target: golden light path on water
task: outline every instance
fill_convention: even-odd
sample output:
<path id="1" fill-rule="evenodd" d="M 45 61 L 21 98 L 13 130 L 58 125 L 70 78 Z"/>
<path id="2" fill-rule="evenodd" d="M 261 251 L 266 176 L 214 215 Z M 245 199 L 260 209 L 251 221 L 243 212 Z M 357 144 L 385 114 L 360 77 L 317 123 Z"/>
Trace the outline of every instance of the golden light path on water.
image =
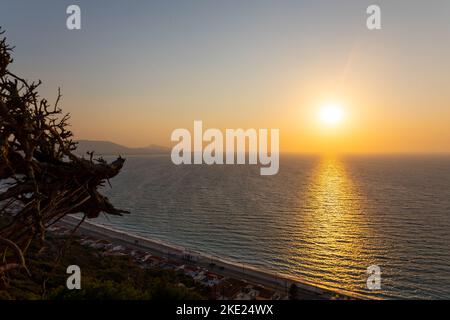
<path id="1" fill-rule="evenodd" d="M 360 206 L 361 197 L 356 189 L 347 173 L 343 162 L 338 158 L 331 156 L 327 156 L 319 160 L 312 174 L 304 204 L 300 206 L 301 210 L 296 217 L 297 228 L 294 235 L 300 242 L 289 249 L 289 259 L 296 261 L 299 268 L 299 272 L 304 274 L 305 278 L 329 287 L 348 290 L 354 292 L 362 292 L 367 280 L 366 268 L 371 265 L 370 256 L 364 250 L 364 243 L 367 238 L 368 231 L 365 227 L 364 215 Z"/>
<path id="2" fill-rule="evenodd" d="M 371 297 L 394 298 L 448 298 L 450 273 L 448 244 L 450 237 L 450 197 L 450 162 L 448 157 L 347 156 L 343 157 L 285 156 L 281 160 L 279 174 L 269 177 L 259 175 L 259 166 L 175 166 L 165 157 L 129 157 L 123 173 L 115 178 L 112 189 L 105 190 L 112 201 L 118 206 L 130 210 L 132 214 L 122 217 L 111 217 L 101 222 L 118 229 L 175 244 L 196 251 L 214 255 L 239 264 L 246 264 L 326 287 L 345 290 Z M 382 271 L 381 290 L 373 291 L 367 288 L 367 267 L 378 264 Z"/>

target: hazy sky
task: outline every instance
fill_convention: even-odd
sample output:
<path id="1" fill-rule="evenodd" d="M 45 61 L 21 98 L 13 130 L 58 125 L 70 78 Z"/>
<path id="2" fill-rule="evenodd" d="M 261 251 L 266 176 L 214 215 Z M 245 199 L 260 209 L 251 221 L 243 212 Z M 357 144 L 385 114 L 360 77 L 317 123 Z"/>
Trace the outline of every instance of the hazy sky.
<path id="1" fill-rule="evenodd" d="M 72 126 L 77 138 L 108 140 L 131 146 L 142 146 L 154 143 L 169 146 L 171 130 L 183 127 L 192 129 L 193 120 L 203 120 L 205 127 L 230 128 L 279 128 L 281 151 L 311 152 L 332 150 L 346 152 L 450 152 L 450 0 L 418 1 L 335 1 L 265 0 L 211 1 L 168 0 L 164 1 L 42 1 L 0 0 L 0 25 L 6 30 L 10 43 L 16 46 L 13 71 L 29 79 L 43 79 L 42 95 L 53 101 L 59 85 L 63 92 L 62 108 L 72 114 Z M 323 104 L 330 101 L 340 103 L 345 115 L 342 123 L 332 129 L 318 122 L 316 114 Z M 82 9 L 82 31 L 66 30 L 66 6 L 77 3 Z M 381 5 L 382 30 L 370 31 L 366 28 L 366 7 L 371 4 Z"/>

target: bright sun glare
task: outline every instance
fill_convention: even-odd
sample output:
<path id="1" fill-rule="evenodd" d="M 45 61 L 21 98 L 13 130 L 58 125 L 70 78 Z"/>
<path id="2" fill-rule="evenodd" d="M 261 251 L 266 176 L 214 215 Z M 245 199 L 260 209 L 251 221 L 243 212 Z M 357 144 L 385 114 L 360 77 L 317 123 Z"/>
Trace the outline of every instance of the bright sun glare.
<path id="1" fill-rule="evenodd" d="M 319 119 L 323 124 L 330 125 L 336 125 L 343 121 L 344 114 L 343 109 L 341 105 L 337 103 L 331 103 L 324 105 L 320 110 L 319 115 Z"/>

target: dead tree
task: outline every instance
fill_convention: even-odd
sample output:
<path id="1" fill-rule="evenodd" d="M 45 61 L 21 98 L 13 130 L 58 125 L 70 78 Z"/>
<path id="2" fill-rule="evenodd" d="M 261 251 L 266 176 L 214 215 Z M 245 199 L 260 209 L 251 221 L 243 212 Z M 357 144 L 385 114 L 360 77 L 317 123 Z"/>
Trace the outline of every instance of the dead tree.
<path id="1" fill-rule="evenodd" d="M 69 115 L 64 115 L 58 105 L 61 97 L 59 90 L 55 104 L 51 106 L 47 100 L 39 97 L 37 90 L 41 82 L 29 82 L 10 72 L 7 67 L 12 63 L 11 51 L 0 29 L 0 215 L 8 224 L 0 230 L 0 275 L 14 268 L 26 268 L 26 252 L 32 241 L 37 240 L 43 243 L 47 227 L 53 224 L 70 213 L 82 213 L 89 218 L 97 218 L 101 212 L 114 215 L 120 215 L 128 212 L 115 208 L 97 189 L 119 173 L 125 160 L 120 157 L 111 163 L 101 160 L 85 159 L 75 154 L 76 144 L 72 139 L 72 132 L 68 130 Z"/>

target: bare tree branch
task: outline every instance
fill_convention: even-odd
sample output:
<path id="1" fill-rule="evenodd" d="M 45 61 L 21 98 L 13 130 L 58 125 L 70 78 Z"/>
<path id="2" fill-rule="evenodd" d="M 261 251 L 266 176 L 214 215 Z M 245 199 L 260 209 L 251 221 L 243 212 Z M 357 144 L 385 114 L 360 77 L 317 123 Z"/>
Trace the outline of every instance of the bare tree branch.
<path id="1" fill-rule="evenodd" d="M 10 72 L 8 68 L 12 61 L 11 53 L 12 49 L 7 43 L 0 29 L 0 211 L 0 216 L 9 221 L 0 231 L 0 252 L 4 252 L 3 259 L 0 265 L 0 275 L 15 268 L 23 268 L 27 271 L 25 263 L 26 253 L 31 242 L 38 241 L 44 245 L 46 228 L 69 214 L 82 213 L 88 218 L 97 218 L 101 212 L 114 215 L 122 215 L 128 211 L 117 209 L 97 189 L 119 173 L 124 164 L 125 160 L 119 156 L 115 161 L 108 163 L 102 158 L 94 160 L 92 152 L 89 161 L 74 154 L 77 144 L 73 140 L 73 134 L 68 128 L 69 114 L 64 115 L 59 106 L 62 96 L 59 87 L 55 103 L 52 107 L 46 99 L 40 98 L 37 91 L 41 82 L 31 82 Z M 14 255 L 5 255 L 9 249 Z"/>

